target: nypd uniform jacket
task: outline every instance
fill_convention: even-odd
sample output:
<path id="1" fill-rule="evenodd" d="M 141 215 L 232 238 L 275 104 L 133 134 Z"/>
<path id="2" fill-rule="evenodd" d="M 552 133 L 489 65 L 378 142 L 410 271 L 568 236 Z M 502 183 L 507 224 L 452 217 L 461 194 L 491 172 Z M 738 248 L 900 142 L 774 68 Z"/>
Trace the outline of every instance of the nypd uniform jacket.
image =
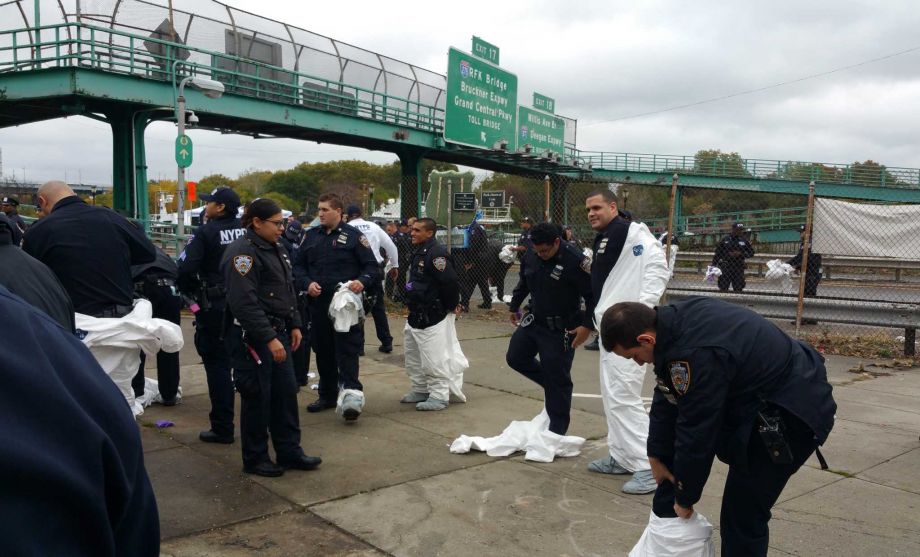
<path id="1" fill-rule="evenodd" d="M 440 323 L 446 315 L 454 310 L 459 302 L 458 278 L 451 258 L 446 249 L 432 238 L 420 246 L 411 255 L 408 280 L 406 287 L 406 298 L 409 309 L 408 323 L 411 328 L 423 329 Z"/>
<path id="2" fill-rule="evenodd" d="M 673 460 L 672 472 L 676 481 L 675 499 L 682 507 L 690 507 L 698 501 L 710 471 L 713 455 L 731 465 L 744 465 L 747 461 L 747 445 L 758 412 L 768 404 L 779 406 L 800 419 L 813 431 L 817 444 L 823 444 L 832 428 L 836 407 L 821 356 L 811 347 L 789 337 L 774 325 L 746 308 L 711 298 L 696 297 L 670 305 L 657 307 L 656 340 L 654 355 L 657 386 L 654 391 L 647 448 L 649 456 Z"/>
<path id="3" fill-rule="evenodd" d="M 586 302 L 585 325 L 594 330 L 593 318 L 598 297 L 603 293 L 604 284 L 617 262 L 625 244 L 629 232 L 630 222 L 620 217 L 615 217 L 605 228 L 597 233 L 593 245 L 593 258 L 591 268 L 591 289 L 594 294 L 590 302 Z"/>
<path id="4" fill-rule="evenodd" d="M 134 286 L 130 266 L 154 261 L 156 254 L 154 246 L 141 230 L 135 227 L 119 214 L 107 208 L 88 205 L 75 195 L 59 200 L 49 215 L 32 224 L 25 238 L 23 248 L 26 252 L 47 265 L 58 276 L 69 295 L 77 312 L 94 316 L 120 305 L 130 311 L 134 294 Z"/>
<path id="5" fill-rule="evenodd" d="M 253 343 L 266 344 L 278 336 L 275 327 L 282 323 L 286 328 L 301 328 L 300 315 L 296 308 L 296 300 L 289 256 L 280 244 L 267 242 L 250 229 L 243 237 L 236 240 L 227 247 L 222 265 L 226 283 L 228 308 Z"/>
<path id="6" fill-rule="evenodd" d="M 585 319 L 581 311 L 581 298 L 589 305 L 592 298 L 591 277 L 590 273 L 591 261 L 577 248 L 569 242 L 561 241 L 557 254 L 549 260 L 544 261 L 532 250 L 525 252 L 518 284 L 514 289 L 509 308 L 510 312 L 517 312 L 527 295 L 531 295 L 531 312 L 534 316 L 536 325 L 547 325 L 546 318 L 562 318 L 562 322 L 549 327 L 555 329 L 570 329 L 584 323 Z"/>
<path id="7" fill-rule="evenodd" d="M 740 269 L 743 264 L 745 258 L 753 257 L 754 253 L 753 247 L 748 239 L 742 235 L 732 235 L 730 234 L 723 237 L 717 246 L 715 252 L 712 262 L 712 266 L 728 265 L 733 268 L 722 270 L 731 272 L 731 271 Z M 730 255 L 730 251 L 741 251 L 741 256 L 734 256 Z"/>
<path id="8" fill-rule="evenodd" d="M 373 286 L 381 279 L 379 267 L 366 237 L 357 229 L 341 221 L 340 225 L 328 233 L 323 226 L 314 227 L 306 232 L 297 253 L 295 269 L 297 291 L 306 290 L 312 282 L 317 282 L 322 289 L 321 297 L 330 300 L 335 291 L 337 284 L 357 279 L 367 288 Z"/>
<path id="9" fill-rule="evenodd" d="M 231 243 L 245 234 L 245 229 L 241 227 L 240 219 L 233 215 L 224 215 L 210 220 L 199 228 L 178 259 L 178 267 L 179 277 L 177 283 L 179 290 L 188 295 L 196 295 L 200 287 L 200 279 L 205 280 L 212 287 L 224 284 L 224 277 L 221 271 L 221 267 L 224 251 Z"/>

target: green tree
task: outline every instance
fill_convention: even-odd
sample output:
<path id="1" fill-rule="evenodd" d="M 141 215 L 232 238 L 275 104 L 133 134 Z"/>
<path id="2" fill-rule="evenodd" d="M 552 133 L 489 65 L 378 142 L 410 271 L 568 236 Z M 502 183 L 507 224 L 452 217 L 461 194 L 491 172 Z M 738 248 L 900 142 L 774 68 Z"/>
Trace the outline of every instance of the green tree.
<path id="1" fill-rule="evenodd" d="M 257 170 L 249 170 L 242 173 L 235 181 L 237 187 L 235 188 L 243 203 L 245 203 L 257 197 L 267 190 L 266 185 L 273 173 L 271 171 Z"/>
<path id="2" fill-rule="evenodd" d="M 728 153 L 724 153 L 720 150 L 714 149 L 708 150 L 700 150 L 694 156 L 694 165 L 693 172 L 697 174 L 705 174 L 718 176 L 741 177 L 751 177 L 751 174 L 746 170 L 744 161 L 737 152 Z"/>
<path id="3" fill-rule="evenodd" d="M 851 182 L 869 186 L 890 186 L 901 185 L 904 183 L 900 181 L 882 165 L 870 159 L 863 162 L 855 162 L 850 165 L 848 171 L 849 176 L 846 176 Z"/>
<path id="4" fill-rule="evenodd" d="M 271 191 L 262 194 L 260 197 L 270 199 L 278 203 L 281 208 L 291 211 L 296 216 L 301 212 L 302 208 L 295 200 L 281 193 Z"/>

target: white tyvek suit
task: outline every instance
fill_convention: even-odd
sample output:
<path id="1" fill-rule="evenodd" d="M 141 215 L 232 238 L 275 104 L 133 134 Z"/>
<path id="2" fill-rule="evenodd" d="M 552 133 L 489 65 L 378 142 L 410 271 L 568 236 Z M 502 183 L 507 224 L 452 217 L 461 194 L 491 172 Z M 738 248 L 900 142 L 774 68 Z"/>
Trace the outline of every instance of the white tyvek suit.
<path id="1" fill-rule="evenodd" d="M 620 465 L 632 472 L 650 469 L 646 447 L 649 425 L 649 419 L 642 402 L 641 393 L 645 372 L 644 366 L 640 366 L 630 359 L 624 359 L 600 347 L 600 378 L 601 394 L 608 425 L 607 441 L 610 454 Z M 595 322 L 599 328 L 604 312 L 618 302 L 639 302 L 651 307 L 657 304 L 665 289 L 671 273 L 661 244 L 649 231 L 645 224 L 635 222 L 630 225 L 623 249 L 615 265 L 606 280 L 595 307 Z"/>
<path id="2" fill-rule="evenodd" d="M 466 398 L 462 391 L 464 371 L 470 366 L 462 351 L 456 334 L 455 315 L 449 313 L 441 322 L 423 329 L 412 328 L 407 323 L 404 328 L 405 346 L 405 366 L 412 385 L 412 392 L 428 393 L 430 397 L 443 401 L 466 402 Z"/>
<path id="3" fill-rule="evenodd" d="M 77 313 L 75 317 L 78 335 L 103 369 L 118 387 L 136 416 L 142 414 L 144 405 L 136 401 L 131 382 L 137 372 L 140 362 L 140 349 L 149 356 L 153 356 L 160 350 L 171 353 L 180 351 L 184 343 L 181 327 L 168 321 L 152 317 L 152 307 L 149 301 L 144 299 L 136 299 L 133 311 L 121 318 L 98 318 Z"/>

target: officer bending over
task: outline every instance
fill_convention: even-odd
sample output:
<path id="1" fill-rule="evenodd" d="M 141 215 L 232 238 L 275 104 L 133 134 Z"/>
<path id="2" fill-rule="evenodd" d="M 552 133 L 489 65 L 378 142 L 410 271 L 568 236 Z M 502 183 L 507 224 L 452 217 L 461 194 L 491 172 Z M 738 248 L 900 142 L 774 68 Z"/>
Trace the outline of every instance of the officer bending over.
<path id="1" fill-rule="evenodd" d="M 458 277 L 449 253 L 435 238 L 436 222 L 430 218 L 420 218 L 412 226 L 411 233 L 412 243 L 415 250 L 410 257 L 409 276 L 404 295 L 410 311 L 404 330 L 406 370 L 412 384 L 412 391 L 403 396 L 400 403 L 416 403 L 416 409 L 422 411 L 437 411 L 448 407 L 451 375 L 451 349 L 456 337 L 455 331 L 448 327 L 447 318 L 450 313 L 460 313 Z"/>
<path id="2" fill-rule="evenodd" d="M 281 476 L 286 469 L 314 470 L 321 462 L 320 458 L 305 455 L 300 445 L 301 436 L 296 395 L 297 391 L 291 355 L 302 340 L 300 319 L 293 282 L 291 262 L 286 251 L 278 242 L 285 227 L 280 207 L 271 199 L 256 199 L 247 206 L 242 221 L 247 233 L 228 246 L 222 263 L 227 289 L 227 307 L 234 320 L 227 334 L 227 343 L 233 365 L 235 382 L 241 398 L 240 426 L 244 472 L 269 477 Z M 272 462 L 268 450 L 269 431 L 277 458 L 277 464 Z"/>
<path id="3" fill-rule="evenodd" d="M 350 290 L 360 295 L 365 288 L 372 287 L 380 281 L 379 268 L 368 239 L 358 230 L 343 221 L 343 209 L 341 199 L 336 194 L 326 193 L 318 198 L 318 217 L 321 225 L 307 231 L 298 251 L 295 267 L 296 286 L 298 291 L 306 290 L 311 299 L 310 304 L 312 344 L 320 377 L 318 399 L 306 407 L 310 413 L 336 407 L 339 389 L 363 392 L 363 387 L 359 380 L 359 353 L 363 350 L 364 340 L 363 321 L 343 333 L 335 331 L 329 313 L 329 306 L 339 284 L 351 281 Z M 363 397 L 349 393 L 344 395 L 342 402 L 342 416 L 349 421 L 356 420 L 363 409 Z"/>
<path id="4" fill-rule="evenodd" d="M 210 417 L 210 429 L 199 434 L 199 440 L 206 442 L 229 444 L 234 441 L 234 395 L 229 358 L 223 339 L 225 300 L 224 278 L 220 266 L 224 252 L 227 246 L 245 233 L 236 215 L 240 204 L 239 196 L 230 188 L 221 186 L 209 193 L 198 196 L 206 203 L 204 214 L 207 222 L 199 228 L 178 258 L 178 289 L 191 301 L 190 306 L 195 316 L 195 347 L 202 360 L 205 369 L 211 406 Z"/>
<path id="5" fill-rule="evenodd" d="M 524 253 L 519 280 L 510 303 L 511 321 L 518 326 L 511 339 L 506 357 L 508 365 L 543 388 L 546 410 L 550 420 L 549 431 L 565 436 L 569 425 L 573 385 L 570 372 L 576 348 L 585 341 L 593 328 L 584 324 L 591 321 L 581 309 L 581 299 L 590 304 L 592 294 L 590 269 L 591 261 L 573 245 L 562 241 L 558 227 L 549 223 L 539 223 L 530 232 L 532 247 Z M 530 312 L 521 318 L 520 307 L 529 293 L 531 300 Z"/>
<path id="6" fill-rule="evenodd" d="M 722 556 L 767 556 L 770 511 L 790 477 L 829 436 L 836 408 L 821 355 L 808 345 L 793 339 L 765 319 L 744 307 L 709 298 L 692 298 L 685 301 L 652 309 L 640 303 L 617 303 L 605 312 L 601 325 L 603 348 L 641 364 L 654 363 L 657 384 L 652 401 L 647 449 L 657 487 L 652 510 L 659 518 L 690 517 L 708 478 L 714 455 L 729 465 L 721 509 Z"/>

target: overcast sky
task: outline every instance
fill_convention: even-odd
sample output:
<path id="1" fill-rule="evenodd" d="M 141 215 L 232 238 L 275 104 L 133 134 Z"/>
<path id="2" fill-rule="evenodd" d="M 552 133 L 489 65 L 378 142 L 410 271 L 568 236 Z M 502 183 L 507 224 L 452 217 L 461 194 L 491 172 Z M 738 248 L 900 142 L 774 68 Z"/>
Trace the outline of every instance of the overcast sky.
<path id="1" fill-rule="evenodd" d="M 231 0 L 230 4 L 444 74 L 449 46 L 469 50 L 473 33 L 501 47 L 501 65 L 518 75 L 519 102 L 529 105 L 534 89 L 556 99 L 557 112 L 578 119 L 578 147 L 585 150 L 691 155 L 704 147 L 738 152 L 745 157 L 846 163 L 869 158 L 891 166 L 920 167 L 920 49 L 807 80 L 801 79 L 918 47 L 917 6 L 914 1 L 852 2 L 815 0 L 808 2 L 557 1 L 372 2 L 353 0 L 346 3 Z M 4 173 L 39 181 L 56 178 L 109 183 L 111 170 L 111 140 L 107 125 L 80 117 L 0 130 Z M 248 169 L 284 169 L 304 161 L 359 159 L 383 163 L 395 160 L 394 155 L 291 140 L 259 140 L 198 130 L 190 133 L 195 141 L 195 162 L 188 175 L 192 180 L 217 171 L 232 177 Z M 173 147 L 176 126 L 163 123 L 152 125 L 147 134 L 149 178 L 175 178 Z M 675 110 L 662 110 L 792 81 L 787 85 Z M 191 0 L 174 0 L 180 9 L 195 5 Z"/>

